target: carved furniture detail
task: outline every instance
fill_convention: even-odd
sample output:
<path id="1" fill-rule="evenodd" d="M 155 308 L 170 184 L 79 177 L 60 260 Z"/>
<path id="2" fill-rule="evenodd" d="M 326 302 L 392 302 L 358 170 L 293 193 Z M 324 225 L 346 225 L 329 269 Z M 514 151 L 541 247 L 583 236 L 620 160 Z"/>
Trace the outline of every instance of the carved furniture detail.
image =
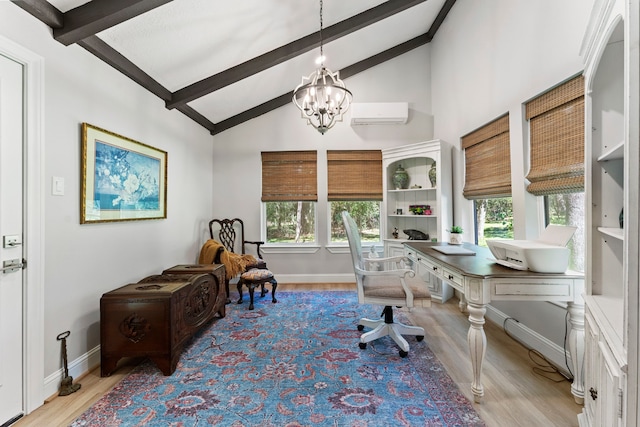
<path id="1" fill-rule="evenodd" d="M 195 333 L 217 315 L 223 317 L 226 298 L 224 287 L 225 274 L 223 265 L 208 265 L 209 272 L 192 274 L 165 274 L 149 276 L 136 283 L 126 285 L 106 293 L 100 299 L 101 357 L 101 376 L 108 376 L 116 369 L 118 360 L 124 357 L 149 357 L 165 375 L 171 375 L 175 370 L 183 347 Z M 177 266 L 173 269 L 184 270 L 184 266 Z"/>

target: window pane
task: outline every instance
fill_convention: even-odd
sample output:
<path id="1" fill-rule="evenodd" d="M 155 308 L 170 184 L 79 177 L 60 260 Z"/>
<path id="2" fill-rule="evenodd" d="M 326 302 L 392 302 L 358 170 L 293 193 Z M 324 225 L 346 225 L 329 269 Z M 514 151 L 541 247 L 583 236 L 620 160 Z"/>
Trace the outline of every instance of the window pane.
<path id="1" fill-rule="evenodd" d="M 584 262 L 585 240 L 584 226 L 585 220 L 585 192 L 573 193 L 549 195 L 544 197 L 545 207 L 545 224 L 564 225 L 573 226 L 577 227 L 573 237 L 567 246 L 571 252 L 569 263 L 569 268 L 576 271 L 584 272 Z"/>
<path id="2" fill-rule="evenodd" d="M 348 211 L 353 218 L 357 225 L 363 242 L 380 242 L 380 231 L 379 227 L 380 221 L 380 202 L 376 201 L 362 201 L 356 202 L 348 201 L 335 201 L 330 203 L 331 209 L 331 224 L 330 231 L 331 235 L 330 240 L 332 243 L 343 242 L 347 242 L 347 240 L 341 215 L 344 210 Z"/>
<path id="3" fill-rule="evenodd" d="M 479 199 L 475 200 L 476 226 L 476 243 L 480 246 L 487 246 L 486 240 L 495 239 L 513 239 L 513 218 L 512 197 L 501 198 Z"/>
<path id="4" fill-rule="evenodd" d="M 315 234 L 315 202 L 265 202 L 266 210 L 267 231 L 266 240 L 267 243 L 308 243 L 316 241 Z"/>

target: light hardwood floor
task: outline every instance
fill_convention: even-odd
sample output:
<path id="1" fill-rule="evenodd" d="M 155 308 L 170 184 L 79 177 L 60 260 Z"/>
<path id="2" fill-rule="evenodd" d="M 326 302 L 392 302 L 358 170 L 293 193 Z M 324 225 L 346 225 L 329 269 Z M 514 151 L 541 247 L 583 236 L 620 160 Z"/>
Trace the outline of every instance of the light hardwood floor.
<path id="1" fill-rule="evenodd" d="M 512 339 L 503 331 L 501 326 L 488 321 L 485 327 L 488 345 L 483 371 L 484 399 L 482 403 L 473 405 L 488 427 L 523 427 L 578 426 L 577 415 L 583 407 L 576 404 L 570 392 L 570 384 L 566 381 L 556 383 L 535 373 L 534 368 L 538 365 L 531 360 L 527 349 Z M 466 397 L 473 403 L 473 398 L 470 389 L 471 369 L 466 338 L 468 323 L 466 316 L 458 310 L 457 299 L 453 298 L 444 304 L 434 302 L 431 308 L 412 310 L 408 315 L 412 322 L 425 328 L 425 340 Z M 121 367 L 109 377 L 101 379 L 98 368 L 75 380 L 83 385 L 81 389 L 72 395 L 61 397 L 53 397 L 45 404 L 13 425 L 17 427 L 66 426 L 124 377 L 139 362 L 135 360 L 124 360 Z M 355 284 L 279 284 L 277 291 L 335 290 L 355 290 Z M 232 299 L 237 297 L 237 293 L 232 289 Z"/>

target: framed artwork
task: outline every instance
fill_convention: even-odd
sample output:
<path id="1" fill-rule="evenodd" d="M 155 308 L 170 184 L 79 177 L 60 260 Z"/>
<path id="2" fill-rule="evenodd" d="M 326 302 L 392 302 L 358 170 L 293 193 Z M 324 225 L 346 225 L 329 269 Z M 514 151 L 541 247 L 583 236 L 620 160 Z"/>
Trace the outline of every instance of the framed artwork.
<path id="1" fill-rule="evenodd" d="M 154 219 L 166 218 L 167 161 L 167 152 L 158 149 L 86 123 L 82 123 L 82 147 L 81 224 L 90 223 Z"/>

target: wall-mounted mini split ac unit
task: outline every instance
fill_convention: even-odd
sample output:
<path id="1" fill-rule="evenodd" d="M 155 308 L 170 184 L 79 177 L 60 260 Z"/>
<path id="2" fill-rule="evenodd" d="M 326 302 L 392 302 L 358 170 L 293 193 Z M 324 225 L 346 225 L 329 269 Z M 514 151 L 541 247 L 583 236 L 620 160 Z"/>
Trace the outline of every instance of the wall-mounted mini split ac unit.
<path id="1" fill-rule="evenodd" d="M 351 103 L 351 126 L 359 125 L 386 124 L 403 124 L 407 122 L 408 118 L 408 102 L 399 102 L 395 103 Z"/>

